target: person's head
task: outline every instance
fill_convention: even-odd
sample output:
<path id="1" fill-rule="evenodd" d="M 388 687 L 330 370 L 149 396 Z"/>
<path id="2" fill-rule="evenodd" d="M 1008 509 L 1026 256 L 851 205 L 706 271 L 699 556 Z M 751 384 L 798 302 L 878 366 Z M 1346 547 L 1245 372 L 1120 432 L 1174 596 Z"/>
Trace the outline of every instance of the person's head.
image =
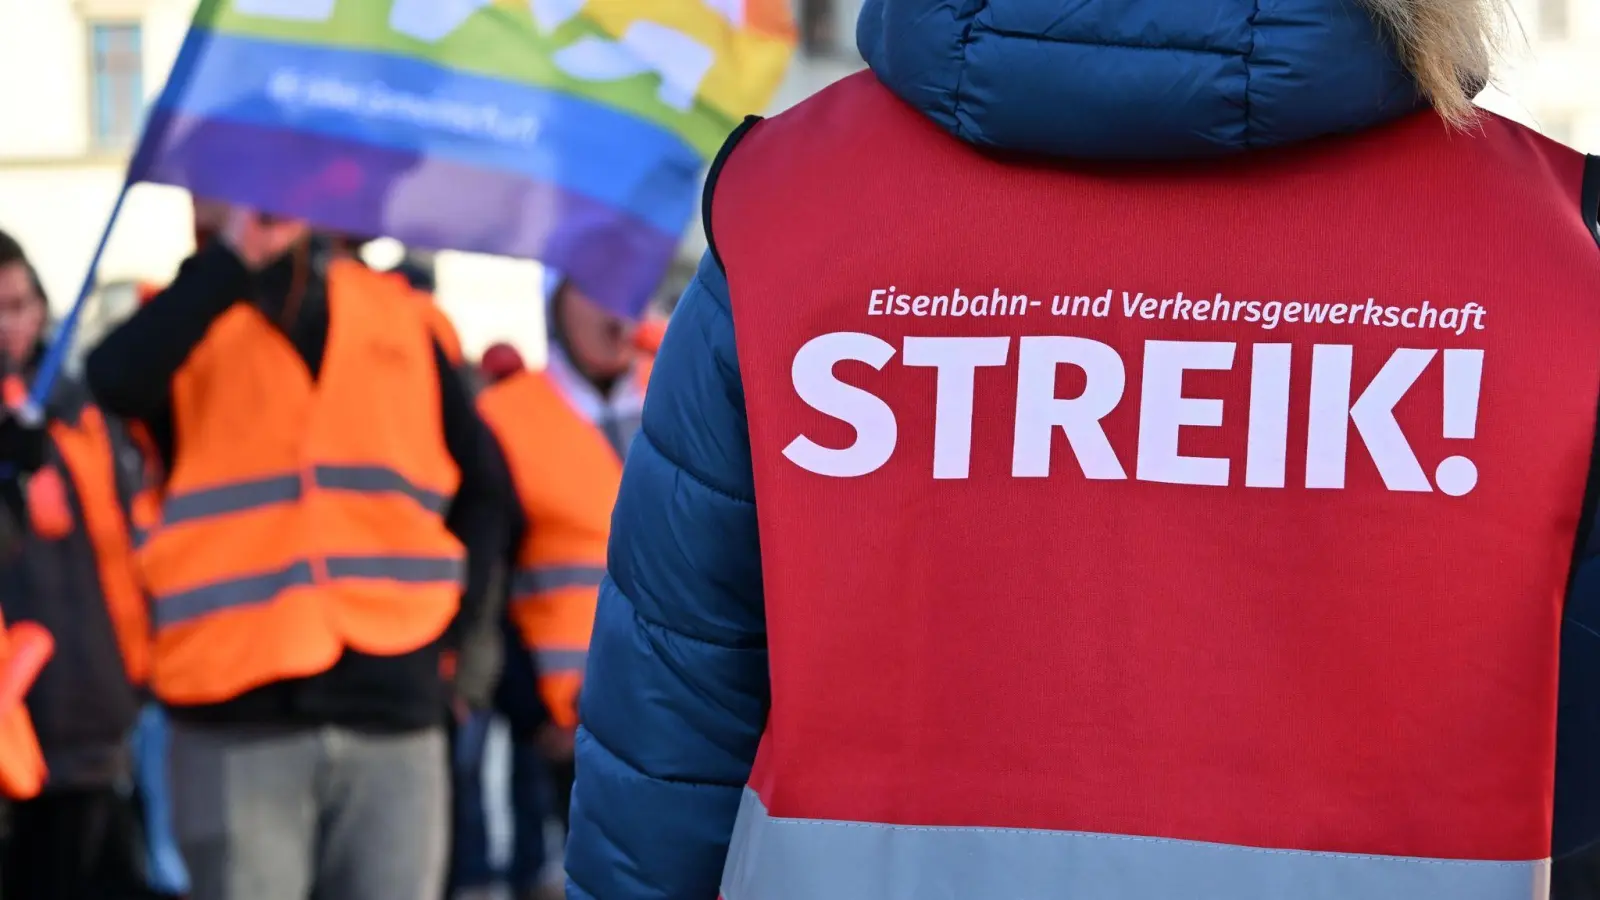
<path id="1" fill-rule="evenodd" d="M 0 356 L 14 366 L 28 358 L 43 335 L 48 316 L 48 304 L 36 273 L 17 241 L 0 230 Z"/>
<path id="2" fill-rule="evenodd" d="M 638 349 L 633 340 L 633 323 L 608 311 L 586 295 L 569 281 L 564 281 L 558 288 L 551 308 L 554 330 L 575 367 L 587 378 L 601 384 L 616 380 L 628 372 L 638 358 Z"/>
<path id="3" fill-rule="evenodd" d="M 196 197 L 191 197 L 196 248 L 203 247 L 222 232 L 227 223 L 230 207 L 226 202 Z"/>
<path id="4" fill-rule="evenodd" d="M 1507 13 L 1507 0 L 1361 0 L 1394 39 L 1403 62 L 1416 78 L 1419 88 L 1435 108 L 1452 124 L 1465 125 L 1474 117 L 1473 97 L 1489 83 Z"/>

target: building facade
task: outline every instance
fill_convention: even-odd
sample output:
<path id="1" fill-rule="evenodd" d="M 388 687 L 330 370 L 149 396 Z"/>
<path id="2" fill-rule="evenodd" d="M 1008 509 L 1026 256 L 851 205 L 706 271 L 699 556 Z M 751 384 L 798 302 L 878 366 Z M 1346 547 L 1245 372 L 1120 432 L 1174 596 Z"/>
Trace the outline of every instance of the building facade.
<path id="1" fill-rule="evenodd" d="M 1595 0 L 1515 0 L 1515 16 L 1506 39 L 1505 61 L 1493 87 L 1479 100 L 1485 107 L 1537 128 L 1557 139 L 1591 153 L 1600 153 L 1600 3 Z"/>
<path id="2" fill-rule="evenodd" d="M 0 0 L 0 227 L 18 236 L 35 259 L 55 310 L 71 305 L 121 185 L 124 169 L 147 103 L 159 90 L 182 41 L 195 0 Z M 1593 0 L 1517 0 L 1520 32 L 1511 43 L 1510 61 L 1497 89 L 1485 94 L 1485 104 L 1572 144 L 1600 152 L 1600 3 Z M 542 358 L 541 273 L 537 264 L 445 253 L 437 262 L 438 293 L 473 352 L 493 341 L 510 339 L 534 360 Z M 130 193 L 99 270 L 106 297 L 94 326 L 123 314 L 132 294 L 125 286 L 139 280 L 165 281 L 192 247 L 187 195 L 175 189 L 143 184 Z M 784 108 L 861 66 L 853 35 L 861 0 L 795 0 L 802 47 L 774 106 Z M 677 296 L 705 245 L 697 216 L 685 237 L 679 263 L 661 290 L 663 300 Z"/>

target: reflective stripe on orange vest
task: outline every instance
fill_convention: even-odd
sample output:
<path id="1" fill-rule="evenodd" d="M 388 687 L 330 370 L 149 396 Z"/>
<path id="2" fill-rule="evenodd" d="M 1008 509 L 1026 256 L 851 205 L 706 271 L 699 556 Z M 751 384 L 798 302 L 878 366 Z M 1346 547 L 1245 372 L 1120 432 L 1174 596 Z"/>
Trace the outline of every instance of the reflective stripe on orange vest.
<path id="1" fill-rule="evenodd" d="M 598 587 L 605 574 L 604 565 L 545 565 L 519 569 L 514 576 L 512 588 L 514 595 L 528 595 L 541 594 L 572 587 Z"/>
<path id="2" fill-rule="evenodd" d="M 537 668 L 542 677 L 583 674 L 587 660 L 587 648 L 558 646 L 563 642 L 559 627 L 545 627 L 546 618 L 529 607 L 540 603 L 560 605 L 566 597 L 585 598 L 573 604 L 573 619 L 587 615 L 592 630 L 592 615 L 586 604 L 587 597 L 598 590 L 605 576 L 605 567 L 601 565 L 556 565 L 521 566 L 513 575 L 511 596 L 513 618 L 520 623 L 528 623 L 527 629 L 543 636 L 528 643 L 536 657 Z M 538 552 L 530 548 L 529 553 Z"/>
<path id="3" fill-rule="evenodd" d="M 543 373 L 523 371 L 487 388 L 479 397 L 479 410 L 498 439 L 513 478 L 526 523 L 512 584 L 510 613 L 526 645 L 535 655 L 542 695 L 556 722 L 570 726 L 576 722 L 575 702 L 582 682 L 599 587 L 605 575 L 605 554 L 612 508 L 620 482 L 621 464 L 604 434 L 578 414 Z"/>
<path id="4" fill-rule="evenodd" d="M 151 685 L 163 699 L 178 704 L 216 703 L 264 683 L 323 672 L 348 647 L 380 656 L 410 652 L 438 638 L 456 613 L 465 570 L 464 548 L 445 526 L 443 515 L 460 479 L 444 440 L 440 416 L 439 375 L 428 312 L 403 283 L 345 261 L 329 267 L 329 339 L 320 375 L 314 385 L 303 361 L 277 328 L 244 303 L 224 314 L 186 363 L 174 386 L 176 456 L 156 521 L 138 555 L 153 600 L 156 643 Z"/>
<path id="5" fill-rule="evenodd" d="M 181 624 L 230 608 L 260 604 L 271 600 L 290 588 L 311 586 L 318 583 L 315 566 L 320 563 L 326 570 L 325 582 L 346 579 L 382 580 L 409 584 L 460 583 L 466 573 L 462 560 L 425 558 L 389 555 L 385 556 L 335 557 L 297 561 L 282 569 L 245 575 L 235 579 L 214 582 L 184 591 L 158 596 L 156 601 L 155 624 L 159 629 Z"/>
<path id="6" fill-rule="evenodd" d="M 303 497 L 304 479 L 298 472 L 177 493 L 169 491 L 162 513 L 164 525 L 171 526 L 196 520 L 246 511 L 275 504 L 296 502 Z M 392 493 L 406 496 L 431 513 L 442 515 L 451 499 L 437 492 L 413 484 L 398 472 L 379 466 L 319 465 L 312 468 L 312 480 L 316 487 L 328 490 L 375 494 Z"/>
<path id="7" fill-rule="evenodd" d="M 745 790 L 722 881 L 722 900 L 880 900 L 890 897 L 920 897 L 1127 900 L 1169 900 L 1192 897 L 1224 900 L 1278 900 L 1313 896 L 1341 900 L 1531 900 L 1548 893 L 1549 862 L 1475 861 L 1281 850 L 1139 836 L 1006 828 L 913 826 L 771 817 L 756 792 Z M 1336 892 L 1308 894 L 1288 886 L 1337 885 Z"/>

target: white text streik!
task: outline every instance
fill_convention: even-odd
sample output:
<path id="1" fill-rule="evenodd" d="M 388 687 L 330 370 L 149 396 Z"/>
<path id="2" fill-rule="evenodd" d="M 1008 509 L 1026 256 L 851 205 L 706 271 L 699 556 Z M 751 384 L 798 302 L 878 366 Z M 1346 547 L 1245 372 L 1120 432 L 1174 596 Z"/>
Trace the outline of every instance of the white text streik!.
<path id="1" fill-rule="evenodd" d="M 1451 456 L 1439 464 L 1431 482 L 1394 417 L 1394 407 L 1441 352 L 1433 349 L 1397 349 L 1363 390 L 1352 399 L 1352 345 L 1319 344 L 1312 347 L 1305 488 L 1343 489 L 1351 424 L 1365 446 L 1388 490 L 1465 495 L 1477 485 L 1477 466 L 1464 456 Z M 1065 435 L 1084 476 L 1098 481 L 1129 478 L 1099 423 L 1124 400 L 1125 364 L 1113 346 L 1071 335 L 1020 337 L 1011 475 L 1024 479 L 1050 476 L 1052 439 L 1058 427 Z M 896 348 L 875 335 L 836 331 L 810 340 L 796 353 L 791 372 L 796 394 L 813 409 L 853 426 L 857 439 L 847 448 L 825 448 L 801 434 L 782 451 L 797 466 L 820 475 L 843 478 L 866 476 L 887 464 L 896 450 L 898 427 L 894 410 L 881 397 L 835 378 L 834 365 L 852 359 L 881 370 L 896 355 Z M 1135 472 L 1137 481 L 1226 487 L 1234 481 L 1233 459 L 1179 455 L 1179 430 L 1184 427 L 1217 427 L 1223 424 L 1223 400 L 1183 396 L 1183 380 L 1186 370 L 1231 371 L 1239 348 L 1237 343 L 1147 340 L 1144 345 Z M 905 337 L 901 365 L 936 369 L 935 429 L 932 475 L 937 480 L 969 477 L 976 369 L 1008 365 L 1013 339 L 1009 337 Z M 1285 488 L 1292 344 L 1249 344 L 1251 381 L 1243 484 L 1259 488 Z M 1482 349 L 1442 350 L 1444 373 L 1443 438 L 1467 440 L 1475 437 L 1483 360 Z M 1085 390 L 1068 400 L 1056 396 L 1057 369 L 1066 364 L 1085 373 Z"/>

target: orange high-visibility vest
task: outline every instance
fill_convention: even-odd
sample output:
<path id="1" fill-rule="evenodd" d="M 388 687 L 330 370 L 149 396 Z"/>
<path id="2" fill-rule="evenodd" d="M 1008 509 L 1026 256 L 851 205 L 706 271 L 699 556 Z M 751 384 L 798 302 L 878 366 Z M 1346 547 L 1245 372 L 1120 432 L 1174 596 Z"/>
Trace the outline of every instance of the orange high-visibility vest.
<path id="1" fill-rule="evenodd" d="M 143 684 L 148 674 L 150 629 L 148 608 L 132 557 L 132 536 L 118 492 L 115 452 L 105 419 L 97 408 L 90 406 L 81 411 L 75 424 L 55 419 L 49 426 L 51 438 L 72 482 L 84 520 L 82 524 L 93 550 L 103 596 L 130 683 Z"/>
<path id="2" fill-rule="evenodd" d="M 48 631 L 29 621 L 8 629 L 0 615 L 0 794 L 14 801 L 30 800 L 40 793 L 47 777 L 46 764 L 24 699 L 28 690 L 53 653 L 53 641 Z"/>
<path id="3" fill-rule="evenodd" d="M 413 288 L 405 276 L 398 272 L 391 271 L 380 274 L 392 282 L 400 290 L 422 306 L 424 315 L 434 339 L 453 366 L 461 366 L 464 361 L 464 355 L 458 331 L 447 313 L 440 307 L 432 294 Z"/>
<path id="4" fill-rule="evenodd" d="M 600 585 L 604 573 L 611 514 L 620 483 L 621 462 L 604 435 L 575 411 L 543 372 L 523 370 L 487 388 L 479 397 L 479 411 L 498 439 L 511 473 L 526 522 L 513 576 L 510 613 L 526 645 L 535 653 L 542 697 L 558 724 L 570 726 L 576 722 L 575 700 L 581 686 Z"/>
<path id="5" fill-rule="evenodd" d="M 439 375 L 424 311 L 396 280 L 343 260 L 328 269 L 328 341 L 320 376 L 314 383 L 304 362 L 282 333 L 250 304 L 240 303 L 220 317 L 180 371 L 173 386 L 176 455 L 162 500 L 161 517 L 139 550 L 140 569 L 152 597 L 155 638 L 151 683 L 157 695 L 172 704 L 220 703 L 258 685 L 325 672 L 347 647 L 373 655 L 400 655 L 438 639 L 458 610 L 465 565 L 463 545 L 445 528 L 444 511 L 459 486 L 460 474 L 445 444 L 440 413 Z"/>

